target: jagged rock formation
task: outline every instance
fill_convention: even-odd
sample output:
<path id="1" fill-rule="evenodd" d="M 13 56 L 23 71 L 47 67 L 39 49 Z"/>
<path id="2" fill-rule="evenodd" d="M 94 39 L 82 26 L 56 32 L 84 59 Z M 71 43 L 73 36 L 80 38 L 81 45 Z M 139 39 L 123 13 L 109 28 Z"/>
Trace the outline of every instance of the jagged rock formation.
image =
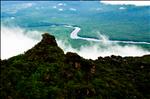
<path id="1" fill-rule="evenodd" d="M 57 44 L 54 36 L 50 35 L 47 33 L 46 33 L 41 36 L 43 37 L 41 41 L 42 42 L 40 42 L 31 49 L 26 52 L 25 55 L 27 58 L 28 59 L 33 61 L 34 60 L 46 62 L 52 62 L 62 59 L 60 58 L 64 56 L 64 53 L 62 49 L 58 47 L 58 46 Z"/>
<path id="2" fill-rule="evenodd" d="M 47 33 L 43 35 L 43 39 L 36 45 L 31 49 L 24 53 L 26 54 L 16 56 L 11 58 L 7 60 L 1 60 L 1 74 L 0 89 L 1 93 L 0 95 L 1 99 L 150 99 L 150 58 L 150 54 L 142 57 L 127 57 L 123 58 L 119 56 L 113 56 L 104 58 L 100 57 L 96 60 L 87 60 L 79 56 L 78 54 L 69 52 L 66 54 L 64 54 L 63 50 L 58 47 L 54 37 Z"/>

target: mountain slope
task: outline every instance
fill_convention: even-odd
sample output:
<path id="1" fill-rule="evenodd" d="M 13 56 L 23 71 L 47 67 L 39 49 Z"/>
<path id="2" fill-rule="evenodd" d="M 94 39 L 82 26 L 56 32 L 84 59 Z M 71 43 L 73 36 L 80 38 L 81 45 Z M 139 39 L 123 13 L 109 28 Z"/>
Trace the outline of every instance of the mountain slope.
<path id="1" fill-rule="evenodd" d="M 1 80 L 0 85 L 1 95 L 1 99 L 121 99 L 119 98 L 126 99 L 149 99 L 150 97 L 149 92 L 150 94 L 150 55 L 146 55 L 142 57 L 125 57 L 123 58 L 119 56 L 113 56 L 104 58 L 100 57 L 96 60 L 88 60 L 81 57 L 78 54 L 69 52 L 66 54 L 64 54 L 63 50 L 59 48 L 55 40 L 54 36 L 47 34 L 43 34 L 43 39 L 39 43 L 29 50 L 24 54 L 13 57 L 7 60 L 1 60 L 1 76 L 0 74 Z"/>

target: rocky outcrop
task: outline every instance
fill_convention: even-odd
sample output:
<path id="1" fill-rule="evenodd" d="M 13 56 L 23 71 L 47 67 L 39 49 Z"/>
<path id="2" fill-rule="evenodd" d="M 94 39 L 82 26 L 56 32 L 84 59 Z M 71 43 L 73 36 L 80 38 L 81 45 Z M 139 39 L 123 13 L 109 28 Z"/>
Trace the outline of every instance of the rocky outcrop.
<path id="1" fill-rule="evenodd" d="M 58 59 L 59 61 L 60 57 L 64 56 L 64 54 L 63 50 L 59 47 L 58 46 L 56 42 L 55 37 L 47 33 L 45 33 L 41 36 L 43 37 L 41 41 L 42 42 L 40 42 L 32 48 L 25 53 L 25 57 L 26 55 L 27 59 L 32 60 L 36 60 L 40 61 L 40 60 L 45 62 L 49 62 L 56 61 Z"/>
<path id="2" fill-rule="evenodd" d="M 41 44 L 53 46 L 57 46 L 57 44 L 54 36 L 51 35 L 47 33 L 45 33 L 42 35 L 42 39 L 40 43 L 38 44 Z"/>

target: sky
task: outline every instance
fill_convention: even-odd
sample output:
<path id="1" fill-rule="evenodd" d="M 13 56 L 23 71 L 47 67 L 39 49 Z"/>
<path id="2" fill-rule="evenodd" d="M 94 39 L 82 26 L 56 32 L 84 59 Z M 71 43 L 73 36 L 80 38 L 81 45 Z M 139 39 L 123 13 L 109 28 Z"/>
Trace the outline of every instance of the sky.
<path id="1" fill-rule="evenodd" d="M 150 1 L 141 1 L 143 0 L 139 1 L 113 1 L 107 0 L 109 1 L 100 1 L 101 3 L 115 5 L 129 5 L 142 6 L 150 6 Z"/>

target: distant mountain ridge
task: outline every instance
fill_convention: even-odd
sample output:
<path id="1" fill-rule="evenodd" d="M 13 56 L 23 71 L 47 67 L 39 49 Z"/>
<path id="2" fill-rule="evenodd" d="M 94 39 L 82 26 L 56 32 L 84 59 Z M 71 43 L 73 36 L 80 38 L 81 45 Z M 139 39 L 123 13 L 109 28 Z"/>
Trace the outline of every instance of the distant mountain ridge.
<path id="1" fill-rule="evenodd" d="M 43 39 L 39 43 L 29 50 L 23 54 L 10 58 L 7 60 L 1 60 L 1 74 L 0 89 L 1 93 L 0 95 L 1 99 L 150 99 L 150 59 L 150 55 L 146 55 L 141 57 L 126 57 L 122 58 L 121 56 L 113 56 L 103 58 L 99 57 L 98 59 L 94 60 L 89 59 L 89 60 L 83 58 L 75 53 L 69 52 L 65 54 L 61 48 L 59 48 L 56 42 L 55 37 L 47 33 L 42 35 Z"/>

